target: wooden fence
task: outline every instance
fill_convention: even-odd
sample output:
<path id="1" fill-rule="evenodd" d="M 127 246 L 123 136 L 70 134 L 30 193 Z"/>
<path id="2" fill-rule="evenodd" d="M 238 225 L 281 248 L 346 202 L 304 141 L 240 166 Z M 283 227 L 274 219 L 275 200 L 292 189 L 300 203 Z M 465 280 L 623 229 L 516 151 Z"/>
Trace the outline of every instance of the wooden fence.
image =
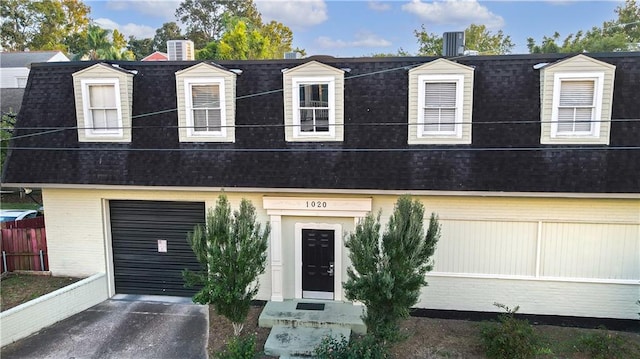
<path id="1" fill-rule="evenodd" d="M 13 222 L 3 222 L 0 231 L 1 236 L 0 245 L 0 250 L 2 254 L 2 272 L 18 270 L 24 270 L 43 271 L 48 269 L 48 264 L 46 234 L 44 223 L 44 217 L 36 218 Z"/>

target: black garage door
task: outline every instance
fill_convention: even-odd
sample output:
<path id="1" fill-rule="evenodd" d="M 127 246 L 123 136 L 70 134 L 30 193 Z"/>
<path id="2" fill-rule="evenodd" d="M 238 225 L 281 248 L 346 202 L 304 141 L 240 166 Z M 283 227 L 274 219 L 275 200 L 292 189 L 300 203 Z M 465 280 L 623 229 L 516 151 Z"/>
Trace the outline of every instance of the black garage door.
<path id="1" fill-rule="evenodd" d="M 183 269 L 199 270 L 200 266 L 187 241 L 187 232 L 192 231 L 195 224 L 204 223 L 205 217 L 205 203 L 197 202 L 142 201 L 126 201 L 114 200 L 109 202 L 110 208 L 114 268 L 116 294 L 138 294 L 184 296 L 192 296 L 199 288 L 185 288 L 182 273 Z"/>

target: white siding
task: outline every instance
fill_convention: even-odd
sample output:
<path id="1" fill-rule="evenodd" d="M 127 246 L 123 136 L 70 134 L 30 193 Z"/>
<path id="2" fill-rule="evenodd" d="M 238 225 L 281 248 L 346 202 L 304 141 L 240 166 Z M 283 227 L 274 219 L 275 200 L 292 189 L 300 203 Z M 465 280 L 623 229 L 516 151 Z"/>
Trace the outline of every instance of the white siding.
<path id="1" fill-rule="evenodd" d="M 640 291 L 640 199 L 573 199 L 461 196 L 416 196 L 425 206 L 425 220 L 433 212 L 438 213 L 442 226 L 442 235 L 434 257 L 435 269 L 428 276 L 429 286 L 423 289 L 418 308 L 495 311 L 492 303 L 497 301 L 511 306 L 520 305 L 522 313 L 570 315 L 637 319 L 637 302 Z M 50 267 L 54 275 L 86 276 L 98 272 L 105 272 L 111 275 L 109 222 L 102 203 L 111 199 L 201 201 L 209 208 L 214 207 L 220 192 L 184 190 L 103 190 L 43 189 L 43 197 L 45 205 Z M 293 228 L 297 222 L 340 223 L 346 235 L 353 227 L 353 219 L 330 217 L 301 217 L 282 215 L 284 286 L 285 299 L 292 297 L 294 268 L 291 269 Z M 268 196 L 283 196 L 335 198 L 372 198 L 373 211 L 382 210 L 383 229 L 397 199 L 395 195 L 343 195 L 327 193 L 274 193 Z M 263 194 L 258 192 L 226 192 L 233 207 L 237 208 L 241 198 L 248 198 L 256 206 L 258 221 L 266 224 L 270 218 L 262 207 Z M 260 277 L 258 299 L 269 300 L 271 293 L 271 269 L 268 263 L 265 274 Z M 347 253 L 343 250 L 343 280 L 346 280 Z"/>
<path id="2" fill-rule="evenodd" d="M 18 68 L 2 68 L 0 72 L 0 88 L 19 88 L 18 83 L 18 78 L 27 78 L 29 74 L 29 69 L 25 67 L 20 67 Z"/>
<path id="3" fill-rule="evenodd" d="M 521 276 L 534 276 L 536 265 L 536 232 L 537 224 L 533 222 L 487 221 L 457 220 L 442 220 L 442 238 L 439 243 L 434 257 L 435 263 L 434 271 L 446 273 L 474 273 Z"/>

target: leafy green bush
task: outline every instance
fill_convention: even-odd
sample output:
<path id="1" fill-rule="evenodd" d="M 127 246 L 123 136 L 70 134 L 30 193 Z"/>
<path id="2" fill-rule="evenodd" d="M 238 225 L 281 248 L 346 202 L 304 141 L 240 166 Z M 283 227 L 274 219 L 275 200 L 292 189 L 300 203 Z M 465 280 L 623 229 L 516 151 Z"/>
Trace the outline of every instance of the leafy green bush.
<path id="1" fill-rule="evenodd" d="M 228 342 L 226 347 L 224 351 L 216 353 L 215 356 L 218 359 L 252 359 L 256 358 L 255 337 L 253 334 L 248 336 L 235 336 Z"/>
<path id="2" fill-rule="evenodd" d="M 578 350 L 588 354 L 590 358 L 597 359 L 604 359 L 627 358 L 624 346 L 624 339 L 605 330 L 601 330 L 595 332 L 583 335 L 578 340 Z"/>
<path id="3" fill-rule="evenodd" d="M 494 305 L 505 310 L 507 312 L 499 315 L 498 323 L 486 323 L 481 329 L 481 337 L 485 352 L 488 358 L 504 359 L 504 358 L 515 359 L 521 359 L 532 358 L 536 352 L 539 340 L 529 322 L 525 320 L 516 319 L 514 315 L 520 307 L 516 306 L 513 310 L 502 304 L 494 303 Z"/>
<path id="4" fill-rule="evenodd" d="M 320 344 L 314 351 L 314 357 L 320 359 L 383 359 L 390 357 L 385 347 L 380 344 L 371 336 L 366 336 L 360 339 L 350 341 L 342 335 L 340 339 L 329 337 L 325 337 Z"/>

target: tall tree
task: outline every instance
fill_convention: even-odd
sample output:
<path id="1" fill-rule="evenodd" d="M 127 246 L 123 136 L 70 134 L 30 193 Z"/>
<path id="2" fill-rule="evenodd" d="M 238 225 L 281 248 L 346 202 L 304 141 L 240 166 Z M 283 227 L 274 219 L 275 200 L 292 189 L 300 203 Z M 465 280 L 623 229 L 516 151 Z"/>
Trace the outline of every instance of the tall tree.
<path id="1" fill-rule="evenodd" d="M 270 41 L 269 58 L 284 58 L 284 53 L 292 51 L 293 33 L 290 28 L 279 22 L 271 20 L 272 21 L 260 27 L 260 33 Z"/>
<path id="2" fill-rule="evenodd" d="M 481 25 L 471 24 L 464 30 L 465 34 L 465 45 L 466 49 L 478 51 L 481 54 L 495 55 L 500 54 L 508 54 L 515 46 L 512 42 L 510 36 L 505 35 L 501 29 L 495 34 L 488 30 L 485 25 Z M 428 33 L 424 25 L 422 25 L 421 30 L 415 30 L 414 35 L 416 36 L 419 46 L 419 55 L 428 56 L 441 56 L 443 48 L 443 40 L 442 36 L 434 33 Z"/>
<path id="3" fill-rule="evenodd" d="M 155 35 L 153 39 L 153 47 L 155 51 L 167 52 L 167 40 L 173 40 L 182 39 L 183 37 L 180 27 L 174 22 L 168 22 L 163 24 L 160 28 L 156 29 Z"/>
<path id="4" fill-rule="evenodd" d="M 239 210 L 234 211 L 232 216 L 229 200 L 222 194 L 218 199 L 215 209 L 208 212 L 205 226 L 197 225 L 187 238 L 197 259 L 204 269 L 200 272 L 185 270 L 183 274 L 188 285 L 198 284 L 204 286 L 193 298 L 194 302 L 202 304 L 213 304 L 217 312 L 225 316 L 232 322 L 235 336 L 240 334 L 252 301 L 258 290 L 257 276 L 265 271 L 267 242 L 270 231 L 269 223 L 264 230 L 256 220 L 255 208 L 250 201 L 242 199 Z"/>
<path id="5" fill-rule="evenodd" d="M 273 21 L 264 25 L 257 25 L 245 18 L 233 17 L 225 15 L 224 20 L 224 31 L 220 40 L 211 42 L 196 53 L 196 57 L 201 60 L 210 59 L 265 59 L 282 58 L 285 52 L 293 51 L 291 46 L 293 35 L 290 29 L 286 26 L 278 22 Z M 299 52 L 304 50 L 295 49 Z"/>
<path id="6" fill-rule="evenodd" d="M 552 36 L 544 36 L 539 46 L 531 36 L 527 40 L 527 46 L 530 53 L 559 53 L 590 52 L 633 51 L 640 49 L 640 6 L 636 0 L 626 0 L 624 4 L 620 4 L 615 10 L 617 17 L 615 20 L 605 21 L 601 27 L 594 26 L 590 30 L 584 31 L 580 30 L 567 36 L 560 42 L 561 35 L 556 31 Z"/>
<path id="7" fill-rule="evenodd" d="M 79 0 L 41 0 L 37 1 L 25 0 L 5 0 L 0 2 L 0 14 L 2 21 L 0 28 L 0 43 L 5 50 L 16 51 L 22 51 L 26 49 L 35 50 L 59 50 L 68 51 L 67 41 L 73 37 L 73 35 L 86 29 L 89 23 L 88 15 L 91 9 Z"/>
<path id="8" fill-rule="evenodd" d="M 344 286 L 346 297 L 350 300 L 357 300 L 366 304 L 366 313 L 363 318 L 369 331 L 379 342 L 386 343 L 398 339 L 399 321 L 408 316 L 410 308 L 417 303 L 423 286 L 427 285 L 425 275 L 432 269 L 433 263 L 431 258 L 434 253 L 440 234 L 440 228 L 435 213 L 431 215 L 426 235 L 423 228 L 424 207 L 419 201 L 413 201 L 409 196 L 403 196 L 398 199 L 381 239 L 380 236 L 380 214 L 376 217 L 371 213 L 356 226 L 355 232 L 350 234 L 345 244 L 349 250 L 352 267 L 347 269 L 348 279 Z"/>
<path id="9" fill-rule="evenodd" d="M 136 60 L 140 60 L 145 57 L 149 55 L 155 51 L 153 45 L 153 38 L 148 38 L 138 39 L 133 36 L 130 36 L 127 45 L 127 49 L 132 52 Z"/>
<path id="10" fill-rule="evenodd" d="M 175 13 L 176 17 L 179 21 L 187 26 L 188 37 L 193 41 L 197 50 L 205 47 L 207 43 L 220 39 L 224 29 L 224 15 L 233 16 L 245 18 L 257 25 L 261 25 L 261 19 L 253 0 L 210 0 L 206 1 L 192 0 L 184 0 L 177 9 Z"/>
<path id="11" fill-rule="evenodd" d="M 92 23 L 89 27 L 86 33 L 85 42 L 85 51 L 77 54 L 74 58 L 76 60 L 86 59 L 91 60 L 105 59 L 118 60 L 133 60 L 134 56 L 133 53 L 125 49 L 126 43 L 123 36 L 118 32 L 114 31 L 115 37 L 113 37 L 111 30 L 104 29 Z"/>

